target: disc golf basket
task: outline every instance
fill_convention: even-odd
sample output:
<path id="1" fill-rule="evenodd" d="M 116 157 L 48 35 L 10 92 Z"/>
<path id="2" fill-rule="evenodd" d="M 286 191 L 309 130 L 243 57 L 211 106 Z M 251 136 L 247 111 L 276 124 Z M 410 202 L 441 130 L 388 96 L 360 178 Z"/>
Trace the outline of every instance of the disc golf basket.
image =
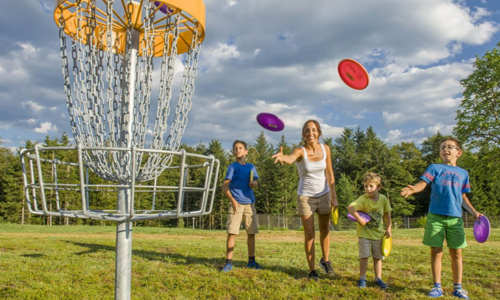
<path id="1" fill-rule="evenodd" d="M 202 0 L 119 0 L 57 0 L 53 18 L 59 28 L 60 47 L 64 87 L 71 126 L 76 147 L 44 147 L 40 145 L 21 151 L 25 194 L 30 212 L 39 215 L 117 221 L 116 243 L 115 299 L 130 299 L 132 240 L 132 222 L 148 220 L 202 216 L 211 213 L 220 162 L 210 155 L 191 154 L 179 149 L 181 139 L 187 125 L 201 45 L 205 35 L 205 7 Z M 179 95 L 174 115 L 170 117 L 170 102 L 174 93 Z M 181 67 L 182 78 L 174 80 L 175 71 Z M 150 110 L 151 105 L 157 105 L 157 111 Z M 159 77 L 154 84 L 153 77 Z"/>

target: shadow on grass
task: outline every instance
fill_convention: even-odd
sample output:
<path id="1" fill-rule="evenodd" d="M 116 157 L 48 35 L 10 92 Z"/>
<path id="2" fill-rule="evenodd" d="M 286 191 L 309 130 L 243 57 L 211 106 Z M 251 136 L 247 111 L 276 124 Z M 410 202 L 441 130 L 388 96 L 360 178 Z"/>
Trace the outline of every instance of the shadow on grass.
<path id="1" fill-rule="evenodd" d="M 186 255 L 172 252 L 168 247 L 164 249 L 165 252 L 150 251 L 144 250 L 132 250 L 132 256 L 139 257 L 153 261 L 160 261 L 168 263 L 187 265 L 197 264 L 199 265 L 210 266 L 218 270 L 221 270 L 224 264 L 225 260 L 224 258 L 208 258 Z M 308 273 L 307 268 L 299 269 L 291 267 L 281 266 L 263 266 L 265 270 L 283 273 L 288 275 L 296 279 L 302 279 L 307 277 Z M 116 252 L 115 246 L 77 242 L 71 241 L 67 241 L 65 242 L 81 247 L 89 249 L 75 254 L 79 255 L 84 255 L 103 251 Z M 247 261 L 237 260 L 233 260 L 233 266 L 236 268 L 246 269 Z M 338 275 L 331 277 L 322 273 L 320 276 L 321 279 L 340 280 Z M 323 270 L 318 270 L 319 272 Z"/>
<path id="2" fill-rule="evenodd" d="M 35 258 L 39 258 L 44 257 L 44 254 L 40 254 L 34 253 L 32 254 L 24 254 L 20 256 L 24 257 Z"/>

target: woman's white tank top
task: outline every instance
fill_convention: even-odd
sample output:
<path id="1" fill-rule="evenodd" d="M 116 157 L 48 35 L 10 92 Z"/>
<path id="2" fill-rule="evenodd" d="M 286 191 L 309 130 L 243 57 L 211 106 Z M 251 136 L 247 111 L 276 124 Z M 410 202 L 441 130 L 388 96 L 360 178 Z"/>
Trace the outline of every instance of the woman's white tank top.
<path id="1" fill-rule="evenodd" d="M 323 152 L 323 157 L 320 161 L 314 162 L 309 161 L 305 148 L 301 147 L 304 152 L 304 158 L 300 162 L 296 162 L 297 167 L 299 174 L 300 179 L 297 194 L 300 196 L 318 197 L 329 192 L 329 187 L 327 183 L 326 172 L 325 174 L 326 164 L 326 152 L 323 144 L 320 144 Z"/>

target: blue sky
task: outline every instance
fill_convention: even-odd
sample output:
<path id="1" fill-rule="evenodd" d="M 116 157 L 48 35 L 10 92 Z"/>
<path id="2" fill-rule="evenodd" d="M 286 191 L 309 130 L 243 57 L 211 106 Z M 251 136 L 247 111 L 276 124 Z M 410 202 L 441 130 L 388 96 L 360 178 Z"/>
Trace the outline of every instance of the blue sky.
<path id="1" fill-rule="evenodd" d="M 321 123 L 325 137 L 339 137 L 344 127 L 365 129 L 371 125 L 386 143 L 395 144 L 405 141 L 419 142 L 438 131 L 445 134 L 451 133 L 463 89 L 458 82 L 473 72 L 472 63 L 476 55 L 482 56 L 488 50 L 492 50 L 500 39 L 500 1 L 486 0 L 455 1 L 449 0 L 315 0 L 306 5 L 302 0 L 206 0 L 207 15 L 205 40 L 203 45 L 193 104 L 183 142 L 192 145 L 218 138 L 228 150 L 235 138 L 253 142 L 262 129 L 254 119 L 259 112 L 271 112 L 281 117 L 286 125 L 285 131 L 278 133 L 266 131 L 266 135 L 274 145 L 284 133 L 289 142 L 298 142 L 303 121 L 315 118 Z M 58 31 L 53 19 L 53 0 L 18 0 L 5 2 L 0 14 L 0 104 L 0 137 L 4 147 L 16 148 L 22 146 L 27 139 L 41 141 L 48 135 L 58 138 L 64 131 L 71 134 L 62 81 Z M 337 71 L 337 63 L 347 57 L 363 63 L 370 75 L 370 85 L 363 91 L 352 90 L 340 81 Z"/>

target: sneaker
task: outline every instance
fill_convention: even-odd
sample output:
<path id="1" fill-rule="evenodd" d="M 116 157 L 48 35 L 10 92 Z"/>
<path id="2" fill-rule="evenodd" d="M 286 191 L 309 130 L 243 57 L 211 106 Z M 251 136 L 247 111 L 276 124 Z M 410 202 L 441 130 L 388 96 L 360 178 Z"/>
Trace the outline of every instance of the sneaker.
<path id="1" fill-rule="evenodd" d="M 463 289 L 459 289 L 457 290 L 453 290 L 455 291 L 451 294 L 455 297 L 462 299 L 469 299 L 467 291 L 466 291 Z"/>
<path id="2" fill-rule="evenodd" d="M 360 279 L 358 282 L 358 287 L 361 288 L 366 288 L 367 284 L 367 280 L 363 279 Z"/>
<path id="3" fill-rule="evenodd" d="M 233 268 L 231 264 L 226 263 L 221 271 L 223 272 L 227 272 L 232 271 Z"/>
<path id="4" fill-rule="evenodd" d="M 317 282 L 319 280 L 319 276 L 317 272 L 315 271 L 317 270 L 313 270 L 309 273 L 308 278 L 309 279 L 313 280 Z"/>
<path id="5" fill-rule="evenodd" d="M 325 262 L 322 257 L 320 261 L 319 260 L 319 265 L 325 272 L 327 274 L 333 275 L 334 273 L 333 269 L 331 265 L 330 261 Z"/>
<path id="6" fill-rule="evenodd" d="M 428 295 L 428 297 L 435 298 L 443 296 L 443 290 L 441 288 L 433 287 Z"/>
<path id="7" fill-rule="evenodd" d="M 384 290 L 388 288 L 388 287 L 381 279 L 377 279 L 375 282 L 375 286 L 376 284 L 380 289 Z"/>
<path id="8" fill-rule="evenodd" d="M 251 262 L 250 264 L 250 261 L 247 265 L 247 268 L 258 269 L 256 270 L 261 270 L 262 268 L 258 263 L 254 261 L 255 262 Z"/>

